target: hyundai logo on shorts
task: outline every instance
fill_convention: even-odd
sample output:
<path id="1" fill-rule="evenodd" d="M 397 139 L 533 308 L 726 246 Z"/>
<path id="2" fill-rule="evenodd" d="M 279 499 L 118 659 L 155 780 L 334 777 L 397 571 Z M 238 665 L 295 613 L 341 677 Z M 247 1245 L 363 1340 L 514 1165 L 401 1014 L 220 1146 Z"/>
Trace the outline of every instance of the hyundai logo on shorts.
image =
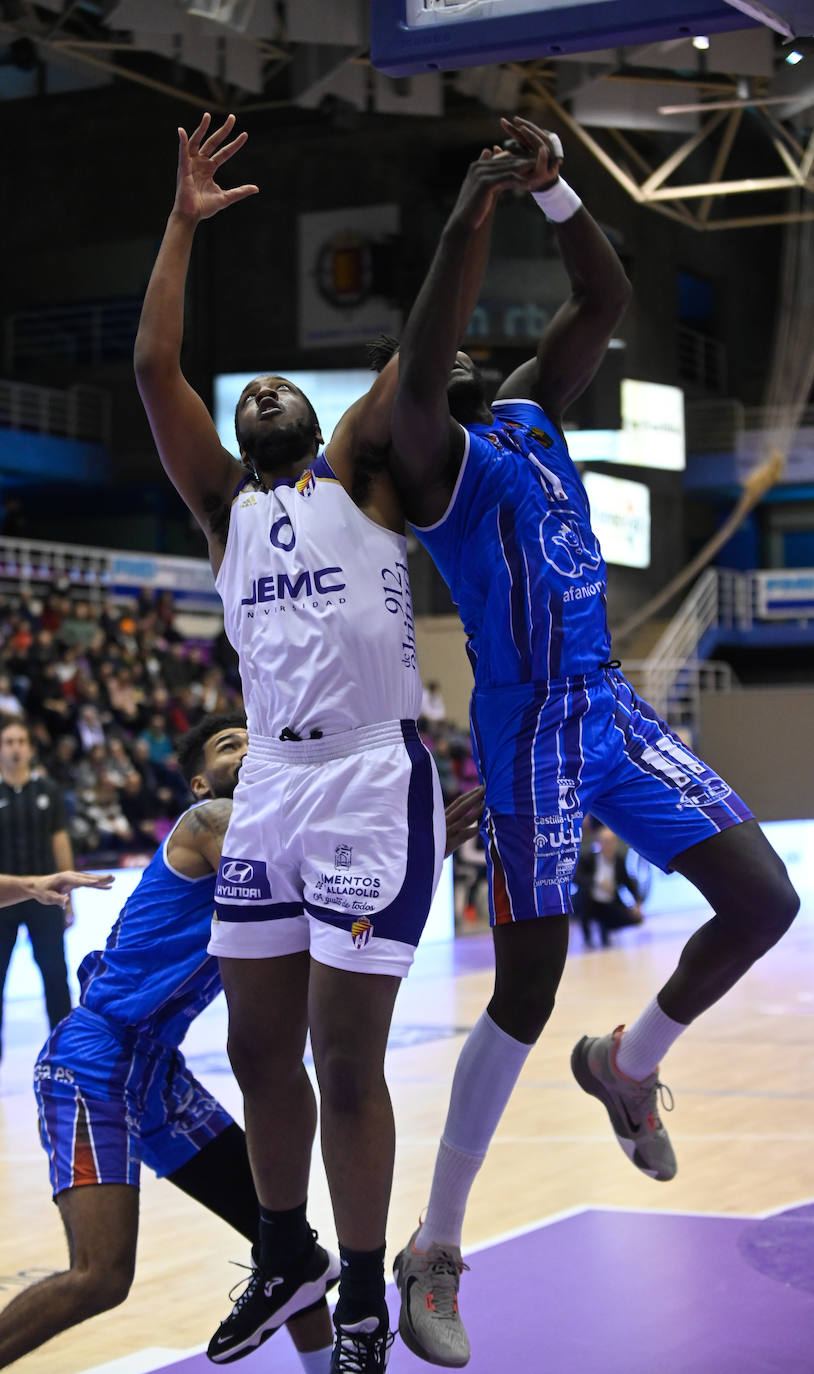
<path id="1" fill-rule="evenodd" d="M 225 881 L 237 885 L 241 885 L 249 882 L 253 876 L 254 871 L 252 863 L 244 861 L 236 861 L 232 860 L 223 865 L 222 876 Z"/>

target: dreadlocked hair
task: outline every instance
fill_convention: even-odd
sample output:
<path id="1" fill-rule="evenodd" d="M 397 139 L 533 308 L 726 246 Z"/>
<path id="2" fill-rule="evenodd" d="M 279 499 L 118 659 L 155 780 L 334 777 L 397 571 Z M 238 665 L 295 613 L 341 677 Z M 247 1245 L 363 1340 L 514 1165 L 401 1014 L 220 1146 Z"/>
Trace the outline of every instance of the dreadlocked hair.
<path id="1" fill-rule="evenodd" d="M 368 367 L 379 374 L 399 349 L 399 340 L 393 336 L 382 333 L 374 338 L 365 345 L 365 351 Z"/>

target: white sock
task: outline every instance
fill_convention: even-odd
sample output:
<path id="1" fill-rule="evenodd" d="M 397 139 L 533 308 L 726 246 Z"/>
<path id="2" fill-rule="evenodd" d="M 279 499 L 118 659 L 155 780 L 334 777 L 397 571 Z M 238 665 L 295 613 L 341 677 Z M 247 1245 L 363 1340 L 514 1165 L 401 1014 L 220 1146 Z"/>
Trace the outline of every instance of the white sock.
<path id="1" fill-rule="evenodd" d="M 425 1217 L 415 1240 L 416 1249 L 424 1250 L 434 1243 L 460 1245 L 464 1215 L 471 1187 L 485 1157 L 491 1140 L 532 1046 L 518 1041 L 499 1028 L 485 1011 L 465 1041 L 455 1070 L 447 1118 L 436 1161 L 430 1198 Z"/>
<path id="2" fill-rule="evenodd" d="M 319 1350 L 308 1352 L 297 1352 L 305 1374 L 330 1374 L 330 1368 L 332 1349 L 330 1345 Z"/>
<path id="3" fill-rule="evenodd" d="M 684 1024 L 676 1022 L 662 1011 L 655 998 L 633 1024 L 624 1031 L 617 1051 L 615 1063 L 619 1071 L 627 1077 L 639 1081 L 644 1080 L 657 1069 L 661 1060 L 674 1042 L 687 1028 Z"/>

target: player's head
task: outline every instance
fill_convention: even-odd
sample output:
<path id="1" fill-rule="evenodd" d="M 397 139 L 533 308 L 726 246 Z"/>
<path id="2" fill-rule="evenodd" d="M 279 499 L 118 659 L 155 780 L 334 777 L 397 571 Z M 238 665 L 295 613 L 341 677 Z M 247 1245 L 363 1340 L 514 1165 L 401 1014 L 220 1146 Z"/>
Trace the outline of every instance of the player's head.
<path id="1" fill-rule="evenodd" d="M 223 797 L 232 798 L 237 783 L 240 766 L 248 748 L 248 739 L 245 716 L 240 712 L 208 715 L 182 737 L 177 746 L 178 765 L 197 800 Z"/>
<path id="2" fill-rule="evenodd" d="M 486 390 L 481 373 L 467 353 L 458 351 L 446 386 L 450 413 L 461 425 L 488 419 L 486 412 Z M 399 349 L 399 340 L 390 335 L 380 334 L 369 341 L 366 347 L 367 362 L 372 370 L 380 373 Z"/>
<path id="3" fill-rule="evenodd" d="M 2 715 L 0 719 L 0 772 L 6 770 L 15 772 L 30 765 L 33 758 L 33 747 L 29 727 L 18 715 Z"/>
<path id="4" fill-rule="evenodd" d="M 273 478 L 293 465 L 310 462 L 316 457 L 323 440 L 317 415 L 305 394 L 293 383 L 275 374 L 261 374 L 243 389 L 235 410 L 235 429 L 242 461 L 259 480 Z"/>
<path id="5" fill-rule="evenodd" d="M 482 374 L 468 354 L 458 351 L 447 384 L 447 396 L 450 413 L 460 424 L 466 425 L 484 419 L 484 410 L 486 406 L 486 391 Z"/>

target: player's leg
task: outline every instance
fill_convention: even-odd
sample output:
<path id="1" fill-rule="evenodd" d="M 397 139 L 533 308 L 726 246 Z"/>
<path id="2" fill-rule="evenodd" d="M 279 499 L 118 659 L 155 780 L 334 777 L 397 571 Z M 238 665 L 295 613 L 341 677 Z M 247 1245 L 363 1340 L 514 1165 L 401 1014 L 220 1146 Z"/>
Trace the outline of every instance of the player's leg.
<path id="1" fill-rule="evenodd" d="M 41 1141 L 48 1155 L 51 1187 L 64 1223 L 69 1249 L 70 1269 L 49 1277 L 18 1295 L 0 1315 L 0 1365 L 4 1365 L 65 1329 L 124 1301 L 132 1282 L 138 1226 L 138 1189 L 140 1162 L 138 1142 L 131 1134 L 123 1085 L 133 1077 L 134 1064 L 117 1037 L 106 1028 L 102 1018 L 89 1016 L 79 1007 L 53 1031 L 35 1064 L 34 1077 Z"/>
<path id="2" fill-rule="evenodd" d="M 33 956 L 42 976 L 49 1025 L 52 1030 L 71 1010 L 71 1003 L 64 949 L 64 934 L 63 913 L 59 908 L 32 902 L 26 904 L 25 922 L 30 937 Z"/>
<path id="3" fill-rule="evenodd" d="M 301 884 L 296 859 L 298 844 L 297 824 L 288 795 L 291 778 L 287 743 L 254 737 L 241 769 L 215 890 L 215 914 L 208 951 L 218 957 L 229 1011 L 228 1053 L 244 1097 L 247 1146 L 259 1209 L 255 1262 L 245 1289 L 210 1342 L 208 1354 L 216 1362 L 228 1362 L 254 1349 L 297 1312 L 321 1298 L 338 1274 L 338 1260 L 318 1245 L 305 1213 L 316 1112 L 314 1093 L 303 1063 L 307 1026 L 310 927 L 303 913 Z"/>
<path id="4" fill-rule="evenodd" d="M 581 1087 L 606 1105 L 618 1142 L 640 1170 L 663 1182 L 673 1177 L 677 1167 L 674 1153 L 659 1116 L 659 1098 L 665 1096 L 657 1069 L 665 1053 L 696 1017 L 719 1000 L 789 927 L 800 905 L 784 866 L 744 804 L 718 776 L 691 753 L 621 679 L 618 685 L 620 709 L 617 719 L 624 725 L 626 757 L 610 790 L 594 804 L 596 814 L 641 853 L 660 866 L 683 873 L 713 906 L 713 917 L 688 940 L 672 976 L 631 1026 L 600 1037 L 583 1037 L 572 1053 L 572 1069 Z"/>
<path id="5" fill-rule="evenodd" d="M 532 688 L 500 690 L 473 701 L 473 735 L 486 779 L 487 809 L 484 826 L 491 921 L 494 927 L 495 981 L 490 1003 L 469 1034 L 459 1056 L 424 1220 L 395 1261 L 395 1275 L 402 1297 L 400 1333 L 413 1352 L 434 1363 L 460 1367 L 470 1359 L 469 1343 L 458 1311 L 457 1292 L 463 1265 L 460 1246 L 467 1199 L 529 1052 L 551 1015 L 567 952 L 571 907 L 570 888 L 580 844 L 584 808 L 579 803 L 582 767 L 580 723 L 590 704 L 584 694 L 575 700 L 573 717 L 563 696 L 546 712 L 553 698 Z"/>
<path id="6" fill-rule="evenodd" d="M 353 972 L 313 962 L 310 1007 L 312 1049 L 320 1088 L 322 1149 L 331 1195 L 343 1268 L 335 1321 L 347 1326 L 373 1316 L 387 1330 L 384 1272 L 385 1235 L 395 1151 L 395 1131 L 392 1108 L 384 1073 L 384 1056 L 393 1008 L 400 981 L 397 976 Z"/>
<path id="7" fill-rule="evenodd" d="M 342 1262 L 332 1370 L 384 1371 L 392 1338 L 384 1296 L 384 1244 L 395 1148 L 392 1108 L 384 1075 L 385 1047 L 399 981 L 407 975 L 428 914 L 443 862 L 446 828 L 440 784 L 431 759 L 412 722 L 386 722 L 348 741 L 349 752 L 338 757 L 336 744 L 327 740 L 323 747 L 333 753 L 322 772 L 319 804 L 311 797 L 308 842 L 303 864 L 304 902 L 312 921 L 311 1036 L 321 1095 L 323 1155 L 331 1191 Z"/>
<path id="8" fill-rule="evenodd" d="M 464 1043 L 454 1074 L 447 1117 L 437 1157 L 430 1198 L 423 1223 L 414 1239 L 414 1248 L 424 1252 L 433 1245 L 460 1248 L 463 1221 L 469 1193 L 527 1057 L 551 1015 L 565 963 L 569 933 L 569 916 L 561 912 L 538 919 L 521 920 L 494 927 L 495 979 L 491 1001 Z"/>
<path id="9" fill-rule="evenodd" d="M 676 1022 L 687 1025 L 721 998 L 763 954 L 773 947 L 793 922 L 800 904 L 784 865 L 755 820 L 748 820 L 685 850 L 672 860 L 671 868 L 687 877 L 708 901 L 715 915 L 690 938 L 680 957 L 677 969 L 659 993 L 657 999 L 662 1010 Z"/>
<path id="10" fill-rule="evenodd" d="M 551 1015 L 568 948 L 569 915 L 562 911 L 539 917 L 520 918 L 494 927 L 495 977 L 492 999 L 464 1043 L 455 1069 L 448 1110 L 435 1165 L 430 1195 L 423 1221 L 395 1262 L 395 1274 L 402 1297 L 400 1332 L 411 1350 L 426 1360 L 454 1367 L 466 1364 L 471 1350 L 458 1310 L 457 1292 L 463 1265 L 461 1251 L 463 1221 L 470 1192 L 529 1053 Z M 502 891 L 504 872 L 495 854 L 492 879 Z"/>
<path id="11" fill-rule="evenodd" d="M 310 1170 L 311 1149 L 316 1126 L 316 1105 L 313 1090 L 304 1065 L 310 961 L 307 951 L 275 958 L 251 959 L 221 958 L 220 967 L 229 1011 L 228 1050 L 230 1061 L 244 1098 L 246 1133 L 252 1170 L 261 1206 L 282 1211 L 304 1202 Z M 285 1137 L 281 1138 L 278 1122 L 286 1121 Z"/>
<path id="12" fill-rule="evenodd" d="M 470 1355 L 469 1341 L 458 1311 L 458 1289 L 463 1266 L 461 1247 L 463 1221 L 471 1189 L 532 1046 L 550 1014 L 565 959 L 568 940 L 568 916 L 562 914 L 495 928 L 496 977 L 493 999 L 465 1041 L 455 1069 L 448 1111 L 435 1165 L 430 1196 L 424 1219 L 395 1263 L 395 1275 L 402 1297 L 400 1332 L 408 1347 L 422 1358 L 451 1367 L 466 1365 Z"/>
<path id="13" fill-rule="evenodd" d="M 338 1262 L 318 1244 L 306 1216 L 307 1191 L 316 1115 L 315 1097 L 303 1063 L 307 1025 L 309 955 L 302 951 L 273 958 L 221 958 L 220 965 L 229 1011 L 228 1053 L 244 1097 L 248 1151 L 260 1212 L 256 1259 L 247 1288 L 211 1340 L 208 1354 L 216 1362 L 228 1362 L 252 1351 L 297 1312 L 321 1298 L 338 1273 Z"/>
<path id="14" fill-rule="evenodd" d="M 184 1163 L 165 1176 L 169 1181 L 220 1217 L 255 1246 L 258 1228 L 258 1205 L 244 1131 L 233 1121 L 199 1149 Z M 286 1324 L 296 1349 L 302 1354 L 313 1357 L 303 1363 L 309 1374 L 327 1374 L 333 1340 L 333 1329 L 327 1304 L 323 1296 L 315 1304 L 291 1317 Z"/>
<path id="15" fill-rule="evenodd" d="M 0 1313 L 0 1368 L 5 1367 L 61 1332 L 126 1300 L 134 1273 L 138 1224 L 139 1188 L 124 1183 L 70 1187 L 56 1197 L 68 1241 L 70 1268 L 41 1280 L 14 1298 Z"/>

